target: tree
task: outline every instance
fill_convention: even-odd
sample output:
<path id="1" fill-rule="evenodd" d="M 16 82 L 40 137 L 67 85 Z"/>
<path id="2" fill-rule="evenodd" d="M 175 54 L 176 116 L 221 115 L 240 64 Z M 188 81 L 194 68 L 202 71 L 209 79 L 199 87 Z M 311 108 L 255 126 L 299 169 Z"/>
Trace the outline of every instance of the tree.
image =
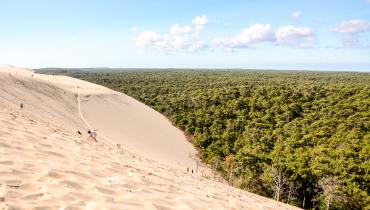
<path id="1" fill-rule="evenodd" d="M 275 168 L 273 167 L 271 171 L 272 180 L 273 182 L 274 198 L 275 200 L 280 201 L 280 198 L 283 193 L 285 188 L 285 184 L 286 184 L 288 180 L 285 172 L 280 168 Z"/>
<path id="2" fill-rule="evenodd" d="M 322 193 L 325 202 L 326 208 L 326 210 L 329 210 L 332 205 L 338 203 L 345 201 L 345 196 L 341 190 L 342 186 L 342 183 L 338 181 L 336 177 L 330 176 L 328 177 L 323 177 L 318 183 L 319 187 L 323 190 L 323 195 Z"/>

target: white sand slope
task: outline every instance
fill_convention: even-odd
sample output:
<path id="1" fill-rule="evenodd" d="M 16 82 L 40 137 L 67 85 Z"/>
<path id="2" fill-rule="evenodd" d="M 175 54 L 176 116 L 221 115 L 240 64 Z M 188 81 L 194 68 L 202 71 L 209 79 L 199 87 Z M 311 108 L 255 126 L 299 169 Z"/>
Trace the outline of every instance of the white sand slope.
<path id="1" fill-rule="evenodd" d="M 116 95 L 92 95 L 82 103 L 82 108 L 83 114 L 88 122 L 91 122 L 91 125 L 103 133 L 105 137 L 112 140 L 116 143 L 120 144 L 126 149 L 134 153 L 183 170 L 190 169 L 196 170 L 196 163 L 194 160 L 196 151 L 190 143 L 186 141 L 184 134 L 179 130 L 171 125 L 165 117 L 132 98 L 122 94 Z"/>
<path id="2" fill-rule="evenodd" d="M 130 151 L 143 156 L 183 170 L 190 169 L 196 170 L 197 166 L 199 162 L 196 158 L 196 151 L 190 143 L 186 141 L 184 134 L 178 129 L 173 126 L 165 117 L 149 107 L 128 96 L 101 86 L 66 76 L 57 76 L 38 74 L 33 73 L 32 70 L 16 68 L 10 66 L 3 68 L 0 71 L 4 73 L 10 73 L 13 77 L 22 76 L 32 81 L 37 81 L 43 84 L 50 84 L 68 92 L 78 94 L 81 102 L 82 118 L 86 119 L 84 123 L 87 129 L 97 129 L 99 136 L 111 141 L 116 144 L 120 144 Z M 207 169 L 197 167 L 199 172 Z M 72 104 L 69 100 L 67 104 Z"/>
<path id="3" fill-rule="evenodd" d="M 63 76 L 38 75 L 27 69 L 17 69 L 10 66 L 0 69 L 0 209 L 176 209 L 295 209 L 294 207 L 243 191 L 228 186 L 184 171 L 178 164 L 191 165 L 195 161 L 186 155 L 195 153 L 192 147 L 188 147 L 183 135 L 162 116 L 144 105 L 127 96 L 97 85 Z M 87 142 L 85 132 L 88 128 L 87 124 L 97 127 L 105 139 L 100 138 L 98 143 Z M 83 102 L 80 110 L 77 98 L 79 91 Z M 19 103 L 24 103 L 24 108 L 20 110 Z M 83 135 L 77 134 L 77 130 L 84 131 Z M 122 148 L 115 146 L 118 141 Z M 81 119 L 80 111 L 86 122 Z M 116 126 L 120 122 L 124 126 Z M 174 158 L 170 161 L 165 159 Z"/>

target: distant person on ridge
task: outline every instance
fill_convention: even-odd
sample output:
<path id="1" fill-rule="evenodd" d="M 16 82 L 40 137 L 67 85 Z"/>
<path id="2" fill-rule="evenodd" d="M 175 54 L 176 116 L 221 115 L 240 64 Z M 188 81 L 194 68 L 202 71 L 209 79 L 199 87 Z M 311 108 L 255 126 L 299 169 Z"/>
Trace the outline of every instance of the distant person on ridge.
<path id="1" fill-rule="evenodd" d="M 96 142 L 97 142 L 96 136 L 97 136 L 96 130 L 91 130 L 93 131 L 89 130 L 88 129 L 88 133 L 89 135 L 88 140 L 92 140 Z"/>
<path id="2" fill-rule="evenodd" d="M 24 105 L 23 104 L 22 102 L 20 105 L 21 110 L 23 110 Z"/>

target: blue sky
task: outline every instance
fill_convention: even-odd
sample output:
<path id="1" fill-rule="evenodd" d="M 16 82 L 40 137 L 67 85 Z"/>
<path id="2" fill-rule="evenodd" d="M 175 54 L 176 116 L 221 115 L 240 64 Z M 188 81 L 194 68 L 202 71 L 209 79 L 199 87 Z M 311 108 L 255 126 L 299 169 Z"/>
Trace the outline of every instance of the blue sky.
<path id="1" fill-rule="evenodd" d="M 0 64 L 9 64 L 34 68 L 45 67 L 119 67 L 184 68 L 248 68 L 273 69 L 342 70 L 370 71 L 370 0 L 246 0 L 242 1 L 192 0 L 173 1 L 165 0 L 146 1 L 104 0 L 66 0 L 62 1 L 32 0 L 0 0 Z"/>

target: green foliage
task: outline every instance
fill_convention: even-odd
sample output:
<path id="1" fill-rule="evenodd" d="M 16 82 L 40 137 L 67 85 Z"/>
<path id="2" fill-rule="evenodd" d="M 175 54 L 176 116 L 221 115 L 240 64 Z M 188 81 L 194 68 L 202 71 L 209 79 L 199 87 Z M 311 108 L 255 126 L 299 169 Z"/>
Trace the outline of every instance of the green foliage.
<path id="1" fill-rule="evenodd" d="M 213 168 L 218 170 L 233 185 L 298 206 L 306 208 L 339 209 L 369 209 L 370 201 L 369 191 L 370 181 L 370 73 L 287 72 L 257 71 L 154 71 L 151 72 L 123 72 L 97 73 L 75 72 L 72 76 L 100 84 L 132 96 L 157 110 L 169 118 L 173 124 L 192 135 L 194 145 L 199 148 L 201 158 Z M 330 187 L 330 183 L 335 183 L 336 187 Z"/>

